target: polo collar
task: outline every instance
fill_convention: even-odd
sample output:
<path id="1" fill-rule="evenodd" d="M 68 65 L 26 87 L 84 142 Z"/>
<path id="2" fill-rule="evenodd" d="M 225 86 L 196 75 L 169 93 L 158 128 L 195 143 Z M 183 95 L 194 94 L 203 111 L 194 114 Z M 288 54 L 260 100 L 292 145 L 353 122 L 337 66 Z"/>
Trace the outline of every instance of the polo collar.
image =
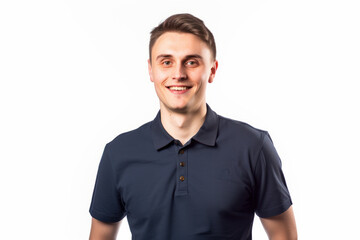
<path id="1" fill-rule="evenodd" d="M 216 139 L 218 131 L 218 125 L 219 121 L 218 116 L 210 107 L 207 103 L 207 110 L 204 123 L 196 134 L 192 138 L 192 139 L 209 146 L 215 146 Z M 169 135 L 162 125 L 161 120 L 160 109 L 157 114 L 150 127 L 154 145 L 157 150 L 158 150 L 166 146 L 175 140 L 172 136 Z"/>

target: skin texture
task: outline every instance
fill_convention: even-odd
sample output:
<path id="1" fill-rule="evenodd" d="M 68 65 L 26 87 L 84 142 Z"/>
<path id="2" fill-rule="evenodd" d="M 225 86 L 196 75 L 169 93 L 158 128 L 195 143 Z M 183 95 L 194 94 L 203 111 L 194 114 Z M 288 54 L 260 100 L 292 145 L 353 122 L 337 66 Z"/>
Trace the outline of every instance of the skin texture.
<path id="1" fill-rule="evenodd" d="M 114 223 L 105 223 L 98 220 L 94 218 L 92 218 L 92 221 L 90 235 L 89 239 L 92 240 L 115 240 L 117 235 L 117 233 L 122 221 L 121 221 Z"/>
<path id="2" fill-rule="evenodd" d="M 187 33 L 167 32 L 160 36 L 153 46 L 152 53 L 152 59 L 148 61 L 148 68 L 150 79 L 154 84 L 155 90 L 160 101 L 160 106 L 161 122 L 165 129 L 173 138 L 178 139 L 183 145 L 196 134 L 204 122 L 206 113 L 206 90 L 207 84 L 213 82 L 218 66 L 218 62 L 212 58 L 211 52 L 207 45 L 195 35 Z M 270 240 L 293 240 L 297 239 L 295 220 L 292 208 L 291 206 L 289 209 L 280 215 L 269 218 L 261 218 L 262 223 L 268 235 Z M 121 222 L 108 224 L 99 221 L 93 218 L 92 221 L 90 240 L 111 240 L 116 239 L 117 232 Z M 176 92 L 176 93 L 170 91 L 168 86 L 187 86 L 192 88 L 183 93 Z"/>
<path id="3" fill-rule="evenodd" d="M 283 213 L 279 215 L 268 218 L 260 218 L 260 219 L 265 230 L 270 240 L 297 240 L 297 232 L 294 214 L 292 206 L 288 209 L 288 210 Z"/>
<path id="4" fill-rule="evenodd" d="M 199 130 L 205 119 L 206 111 L 206 89 L 207 83 L 212 83 L 218 66 L 218 62 L 212 59 L 212 54 L 206 43 L 196 36 L 190 33 L 166 32 L 158 38 L 153 47 L 152 52 L 152 59 L 148 61 L 148 67 L 150 79 L 154 84 L 155 89 L 160 102 L 161 120 L 164 127 L 170 135 L 184 144 Z M 174 93 L 169 90 L 168 86 L 186 86 L 191 87 L 187 92 L 182 94 Z"/>

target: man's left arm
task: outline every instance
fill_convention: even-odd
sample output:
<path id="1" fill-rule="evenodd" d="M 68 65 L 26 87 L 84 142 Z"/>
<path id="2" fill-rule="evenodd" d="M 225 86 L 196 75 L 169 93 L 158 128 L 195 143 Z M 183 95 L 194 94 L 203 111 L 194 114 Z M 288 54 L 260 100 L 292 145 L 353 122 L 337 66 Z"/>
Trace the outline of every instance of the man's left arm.
<path id="1" fill-rule="evenodd" d="M 270 240 L 297 240 L 297 232 L 294 214 L 293 211 L 292 206 L 290 206 L 289 209 L 282 213 L 278 215 L 266 218 L 260 218 L 260 219 L 265 230 Z"/>

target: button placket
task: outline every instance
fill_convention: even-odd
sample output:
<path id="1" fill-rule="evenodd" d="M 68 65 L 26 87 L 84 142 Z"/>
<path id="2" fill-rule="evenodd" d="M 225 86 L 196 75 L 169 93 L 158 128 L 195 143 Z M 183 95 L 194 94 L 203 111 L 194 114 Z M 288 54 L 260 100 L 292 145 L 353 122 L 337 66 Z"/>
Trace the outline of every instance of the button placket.
<path id="1" fill-rule="evenodd" d="M 187 165 L 188 149 L 180 148 L 178 150 L 178 156 L 177 173 L 178 171 L 177 178 L 178 192 L 182 194 L 187 194 L 187 187 L 188 183 L 187 175 L 188 177 L 187 170 Z"/>

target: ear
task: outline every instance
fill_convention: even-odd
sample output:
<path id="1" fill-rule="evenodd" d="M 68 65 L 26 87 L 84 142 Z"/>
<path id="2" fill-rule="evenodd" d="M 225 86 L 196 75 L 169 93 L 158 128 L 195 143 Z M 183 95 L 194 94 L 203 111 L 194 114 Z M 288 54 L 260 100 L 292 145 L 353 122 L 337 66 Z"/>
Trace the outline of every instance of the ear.
<path id="1" fill-rule="evenodd" d="M 218 62 L 216 59 L 213 63 L 213 64 L 210 71 L 211 71 L 211 73 L 208 80 L 209 83 L 212 83 L 215 77 L 216 72 L 218 67 Z"/>
<path id="2" fill-rule="evenodd" d="M 151 82 L 153 82 L 152 73 L 152 68 L 151 64 L 150 59 L 146 60 L 148 61 L 148 70 Z"/>

